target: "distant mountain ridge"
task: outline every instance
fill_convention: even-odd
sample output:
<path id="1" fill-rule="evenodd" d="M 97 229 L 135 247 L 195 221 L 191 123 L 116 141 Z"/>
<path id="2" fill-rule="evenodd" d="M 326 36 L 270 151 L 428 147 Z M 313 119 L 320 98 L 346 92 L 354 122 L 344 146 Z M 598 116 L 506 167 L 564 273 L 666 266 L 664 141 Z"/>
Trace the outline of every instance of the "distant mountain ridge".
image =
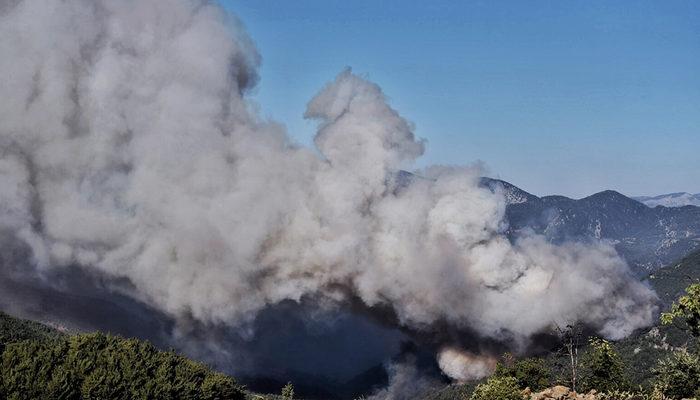
<path id="1" fill-rule="evenodd" d="M 507 233 L 510 237 L 515 237 L 521 230 L 530 229 L 544 235 L 552 242 L 559 243 L 567 240 L 586 241 L 606 241 L 614 245 L 616 249 L 628 262 L 636 273 L 641 276 L 658 269 L 685 256 L 694 250 L 700 248 L 700 207 L 695 206 L 675 207 L 666 207 L 662 206 L 651 208 L 638 201 L 611 190 L 605 191 L 577 200 L 562 196 L 551 196 L 537 197 L 505 181 L 483 177 L 481 184 L 493 190 L 502 190 L 508 203 L 506 214 L 509 226 Z"/>
<path id="2" fill-rule="evenodd" d="M 655 196 L 646 196 L 634 197 L 632 198 L 650 207 L 662 206 L 669 207 L 681 207 L 690 205 L 693 206 L 700 206 L 700 193 L 694 194 L 683 192 L 676 192 L 678 193 L 673 193 Z"/>
<path id="3" fill-rule="evenodd" d="M 482 186 L 503 193 L 507 201 L 506 218 L 508 224 L 507 235 L 513 239 L 524 230 L 530 230 L 543 235 L 554 244 L 566 241 L 604 241 L 613 245 L 638 276 L 644 276 L 682 258 L 700 247 L 700 206 L 667 207 L 663 206 L 650 207 L 634 199 L 612 190 L 603 191 L 581 199 L 572 199 L 564 196 L 554 195 L 539 197 L 527 192 L 512 184 L 502 180 L 485 177 L 480 182 Z M 405 171 L 399 171 L 393 178 L 398 188 L 404 186 L 421 177 Z"/>

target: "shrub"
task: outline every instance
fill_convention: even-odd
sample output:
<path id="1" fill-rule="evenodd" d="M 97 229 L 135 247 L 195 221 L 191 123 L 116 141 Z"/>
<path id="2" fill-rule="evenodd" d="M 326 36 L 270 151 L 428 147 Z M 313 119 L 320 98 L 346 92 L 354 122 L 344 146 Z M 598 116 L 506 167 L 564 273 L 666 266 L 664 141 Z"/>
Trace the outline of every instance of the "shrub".
<path id="1" fill-rule="evenodd" d="M 534 391 L 541 390 L 551 385 L 551 373 L 544 360 L 536 358 L 530 358 L 518 360 L 509 363 L 509 357 L 505 363 L 498 363 L 494 375 L 496 377 L 510 377 L 515 378 L 519 388 L 524 389 L 528 387 Z"/>
<path id="2" fill-rule="evenodd" d="M 670 400 L 663 396 L 660 392 L 656 391 L 649 392 L 639 391 L 619 391 L 615 390 L 610 392 L 600 394 L 597 398 L 599 400 Z"/>
<path id="3" fill-rule="evenodd" d="M 522 395 L 515 378 L 511 377 L 492 377 L 485 383 L 478 385 L 471 397 L 470 400 L 492 400 L 496 399 L 503 400 L 523 400 L 524 396 Z"/>
<path id="4" fill-rule="evenodd" d="M 241 397 L 241 389 L 229 376 L 219 373 L 209 373 L 204 379 L 201 386 L 202 400 L 212 400 L 233 399 L 237 399 Z"/>
<path id="5" fill-rule="evenodd" d="M 654 371 L 656 376 L 655 385 L 664 395 L 674 399 L 678 399 L 696 397 L 700 397 L 700 357 L 696 354 L 692 354 L 684 350 L 676 352 L 668 358 L 659 362 L 658 366 Z"/>
<path id="6" fill-rule="evenodd" d="M 289 382 L 282 388 L 281 395 L 285 400 L 293 400 L 294 398 L 294 390 L 293 386 L 291 382 Z"/>

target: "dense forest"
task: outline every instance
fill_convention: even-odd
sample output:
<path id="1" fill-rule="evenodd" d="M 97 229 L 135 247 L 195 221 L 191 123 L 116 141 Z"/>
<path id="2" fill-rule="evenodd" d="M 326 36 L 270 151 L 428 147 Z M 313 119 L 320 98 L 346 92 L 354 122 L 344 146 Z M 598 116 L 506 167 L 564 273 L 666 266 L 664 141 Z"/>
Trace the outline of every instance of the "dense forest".
<path id="1" fill-rule="evenodd" d="M 97 333 L 66 335 L 39 324 L 12 318 L 0 313 L 0 349 L 2 353 L 0 372 L 0 398 L 9 400 L 38 399 L 176 399 L 223 400 L 243 399 L 245 395 L 241 387 L 230 377 L 214 371 L 203 365 L 171 352 L 160 351 L 147 342 Z"/>

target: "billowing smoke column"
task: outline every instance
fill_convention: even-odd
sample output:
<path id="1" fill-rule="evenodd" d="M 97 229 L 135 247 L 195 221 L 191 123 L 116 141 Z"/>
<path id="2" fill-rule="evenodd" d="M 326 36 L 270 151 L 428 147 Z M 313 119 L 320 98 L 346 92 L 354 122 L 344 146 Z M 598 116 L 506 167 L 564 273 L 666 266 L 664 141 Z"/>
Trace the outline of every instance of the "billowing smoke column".
<path id="1" fill-rule="evenodd" d="M 584 323 L 608 338 L 619 338 L 653 321 L 655 295 L 635 279 L 611 246 L 568 243 L 558 247 L 535 235 L 524 235 L 513 243 L 503 236 L 505 201 L 501 194 L 479 186 L 479 168 L 427 168 L 406 182 L 395 178 L 424 152 L 424 143 L 415 137 L 411 125 L 389 106 L 380 88 L 346 69 L 309 101 L 306 116 L 320 122 L 315 141 L 318 152 L 294 145 L 279 125 L 260 119 L 244 94 L 256 81 L 257 54 L 246 34 L 215 5 L 196 0 L 3 0 L 0 4 L 0 222 L 3 240 L 20 241 L 31 250 L 33 269 L 42 273 L 76 265 L 126 283 L 122 292 L 178 320 L 245 328 L 262 308 L 288 300 L 313 299 L 321 308 L 359 300 L 367 310 L 390 309 L 399 325 L 413 331 L 427 331 L 438 323 L 490 340 L 507 340 L 524 347 L 532 335 L 549 330 L 553 324 Z M 490 364 L 482 360 L 469 367 L 472 357 L 450 348 L 439 357 L 447 374 L 461 380 L 484 375 Z"/>

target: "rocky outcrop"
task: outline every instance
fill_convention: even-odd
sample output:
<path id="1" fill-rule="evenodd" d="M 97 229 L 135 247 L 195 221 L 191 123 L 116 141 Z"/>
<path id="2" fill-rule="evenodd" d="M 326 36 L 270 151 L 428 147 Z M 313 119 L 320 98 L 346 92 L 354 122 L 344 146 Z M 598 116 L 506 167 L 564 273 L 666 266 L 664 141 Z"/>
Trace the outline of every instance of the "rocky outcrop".
<path id="1" fill-rule="evenodd" d="M 625 392 L 620 392 L 603 394 L 593 390 L 585 394 L 576 393 L 569 388 L 564 386 L 555 386 L 533 394 L 529 388 L 525 389 L 522 393 L 524 399 L 533 400 L 635 400 L 656 399 L 661 400 L 668 399 L 662 395 L 655 392 L 651 397 Z M 697 400 L 695 399 L 682 399 L 685 400 Z"/>
<path id="2" fill-rule="evenodd" d="M 643 400 L 648 397 L 627 393 L 605 394 L 599 393 L 594 390 L 584 394 L 582 393 L 577 393 L 565 386 L 555 386 L 533 394 L 528 388 L 523 391 L 523 398 L 531 400 Z M 659 397 L 661 400 L 663 397 Z"/>

